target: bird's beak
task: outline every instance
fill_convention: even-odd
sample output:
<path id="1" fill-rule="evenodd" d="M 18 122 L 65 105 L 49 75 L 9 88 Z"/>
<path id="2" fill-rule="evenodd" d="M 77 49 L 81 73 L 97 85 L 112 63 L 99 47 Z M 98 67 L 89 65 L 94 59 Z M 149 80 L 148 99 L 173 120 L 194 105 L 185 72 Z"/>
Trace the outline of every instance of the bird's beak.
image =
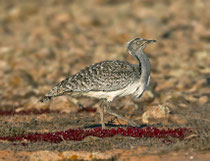
<path id="1" fill-rule="evenodd" d="M 148 44 L 151 43 L 156 42 L 156 40 L 146 40 L 146 41 Z"/>

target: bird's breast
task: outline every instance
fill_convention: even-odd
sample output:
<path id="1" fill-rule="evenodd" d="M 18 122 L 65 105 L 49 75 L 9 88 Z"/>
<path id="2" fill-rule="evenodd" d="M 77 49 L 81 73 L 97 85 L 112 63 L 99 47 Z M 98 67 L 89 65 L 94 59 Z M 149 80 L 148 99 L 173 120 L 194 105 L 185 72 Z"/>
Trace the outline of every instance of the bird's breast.
<path id="1" fill-rule="evenodd" d="M 142 81 L 139 82 L 139 85 L 134 94 L 135 97 L 140 98 L 146 89 L 149 85 L 150 80 L 150 76 L 149 76 L 147 81 L 146 82 Z"/>

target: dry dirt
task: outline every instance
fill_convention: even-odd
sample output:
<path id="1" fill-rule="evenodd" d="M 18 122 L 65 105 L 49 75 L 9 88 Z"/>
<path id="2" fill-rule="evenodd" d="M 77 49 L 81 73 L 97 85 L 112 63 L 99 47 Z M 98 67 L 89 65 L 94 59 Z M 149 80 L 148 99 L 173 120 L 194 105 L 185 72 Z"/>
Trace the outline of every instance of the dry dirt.
<path id="1" fill-rule="evenodd" d="M 39 99 L 52 87 L 58 82 L 88 65 L 105 60 L 126 60 L 132 63 L 138 63 L 126 52 L 125 43 L 136 37 L 141 37 L 149 39 L 156 39 L 157 43 L 147 47 L 146 51 L 151 61 L 151 83 L 149 88 L 143 95 L 141 99 L 134 98 L 130 96 L 115 99 L 112 104 L 113 109 L 142 125 L 160 128 L 187 128 L 193 131 L 183 140 L 170 138 L 173 143 L 168 144 L 157 138 L 140 138 L 120 136 L 101 138 L 90 136 L 80 141 L 64 140 L 59 143 L 50 143 L 42 141 L 32 142 L 25 140 L 13 142 L 5 140 L 0 140 L 0 160 L 141 160 L 145 161 L 150 160 L 195 160 L 204 161 L 210 160 L 210 45 L 210 0 L 179 0 L 175 1 L 165 0 L 129 0 L 90 0 L 86 1 L 78 0 L 5 0 L 0 2 L 0 115 L 0 137 L 19 135 L 35 132 L 53 132 L 65 130 L 72 128 L 82 128 L 89 129 L 99 125 L 100 120 L 97 114 L 93 112 L 78 112 L 78 103 L 70 97 L 59 97 L 46 104 L 37 103 Z M 99 105 L 96 99 L 80 98 L 79 102 L 84 106 L 94 108 Z M 27 111 L 44 109 L 57 110 L 53 113 L 33 114 L 34 113 L 19 114 L 20 111 Z M 112 125 L 127 124 L 121 120 L 117 120 L 106 114 L 106 122 L 112 121 Z M 17 111 L 10 114 L 5 114 L 5 111 Z"/>

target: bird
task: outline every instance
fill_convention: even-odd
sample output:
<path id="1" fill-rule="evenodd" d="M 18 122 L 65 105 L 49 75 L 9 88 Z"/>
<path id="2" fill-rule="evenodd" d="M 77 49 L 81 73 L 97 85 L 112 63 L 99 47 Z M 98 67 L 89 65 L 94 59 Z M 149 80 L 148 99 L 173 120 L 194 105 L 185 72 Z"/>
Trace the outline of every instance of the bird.
<path id="1" fill-rule="evenodd" d="M 146 46 L 151 43 L 156 42 L 156 40 L 149 40 L 141 38 L 135 38 L 130 41 L 126 44 L 127 52 L 135 58 L 138 62 L 138 64 L 132 64 L 126 61 L 114 60 L 108 60 L 97 63 L 86 67 L 77 73 L 68 77 L 60 82 L 51 89 L 39 102 L 48 102 L 51 98 L 65 95 L 69 95 L 75 97 L 85 96 L 99 99 L 101 103 L 97 110 L 100 115 L 100 118 L 102 129 L 106 128 L 104 121 L 104 113 L 107 113 L 125 121 L 131 126 L 137 127 L 138 124 L 129 119 L 126 118 L 113 111 L 111 108 L 111 103 L 115 97 L 120 97 L 129 95 L 133 94 L 135 97 L 140 98 L 148 86 L 150 81 L 150 62 L 148 56 L 143 52 Z"/>

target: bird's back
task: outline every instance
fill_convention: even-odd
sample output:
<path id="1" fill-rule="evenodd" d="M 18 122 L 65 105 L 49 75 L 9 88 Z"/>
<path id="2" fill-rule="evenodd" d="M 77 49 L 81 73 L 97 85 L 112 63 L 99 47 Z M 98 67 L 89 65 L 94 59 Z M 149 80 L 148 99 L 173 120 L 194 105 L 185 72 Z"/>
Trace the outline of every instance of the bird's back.
<path id="1" fill-rule="evenodd" d="M 70 91 L 80 92 L 95 91 L 113 91 L 118 90 L 124 88 L 129 84 L 135 81 L 135 79 L 139 78 L 140 74 L 134 66 L 127 62 L 123 61 L 115 60 L 116 61 L 111 60 L 113 61 L 104 61 L 90 66 L 85 68 L 79 72 L 74 75 L 69 77 L 63 81 L 62 80 L 63 87 L 69 90 Z"/>
<path id="2" fill-rule="evenodd" d="M 133 83 L 140 78 L 140 74 L 141 74 L 139 70 L 136 66 L 129 63 L 125 61 L 113 60 L 108 60 L 110 61 L 105 61 L 92 65 L 89 66 L 83 69 L 79 72 L 73 75 L 68 77 L 64 80 L 59 83 L 53 88 L 50 91 L 41 101 L 46 101 L 52 97 L 57 96 L 58 96 L 70 93 L 76 93 L 79 95 L 92 91 L 99 91 L 108 92 L 120 90 L 124 88 Z"/>

